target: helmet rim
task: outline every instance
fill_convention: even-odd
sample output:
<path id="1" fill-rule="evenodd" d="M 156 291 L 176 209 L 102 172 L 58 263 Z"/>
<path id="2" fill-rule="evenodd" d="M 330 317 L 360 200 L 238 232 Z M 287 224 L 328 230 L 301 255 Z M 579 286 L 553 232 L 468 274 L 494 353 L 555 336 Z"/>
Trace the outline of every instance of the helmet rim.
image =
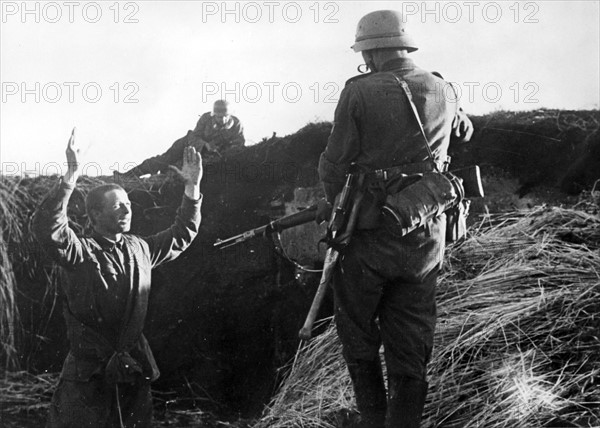
<path id="1" fill-rule="evenodd" d="M 391 48 L 404 49 L 410 52 L 417 50 L 418 48 L 412 37 L 404 32 L 406 27 L 403 16 L 400 12 L 393 10 L 378 10 L 367 14 L 360 19 L 356 28 L 355 43 L 350 47 L 356 52 L 380 48 Z"/>
<path id="2" fill-rule="evenodd" d="M 382 49 L 390 48 L 405 49 L 409 52 L 413 52 L 419 49 L 418 48 L 411 37 L 404 34 L 397 36 L 386 36 L 382 37 L 378 35 L 370 37 L 361 37 L 350 47 L 356 52 L 381 48 Z"/>

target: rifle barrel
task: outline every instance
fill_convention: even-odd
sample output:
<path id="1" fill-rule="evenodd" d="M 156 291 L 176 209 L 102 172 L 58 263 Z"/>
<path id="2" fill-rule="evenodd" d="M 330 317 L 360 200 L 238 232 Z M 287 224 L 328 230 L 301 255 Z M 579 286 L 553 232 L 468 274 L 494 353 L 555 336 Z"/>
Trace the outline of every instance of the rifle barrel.
<path id="1" fill-rule="evenodd" d="M 281 218 L 276 220 L 271 223 L 272 228 L 276 231 L 280 231 L 313 221 L 316 217 L 317 203 L 307 208 L 298 212 Z"/>
<path id="2" fill-rule="evenodd" d="M 223 240 L 219 239 L 213 244 L 216 247 L 222 249 L 235 245 L 260 235 L 265 235 L 275 231 L 280 232 L 286 229 L 294 227 L 315 220 L 316 217 L 317 203 L 307 208 L 296 213 L 280 218 L 260 227 L 246 231 L 240 234 Z"/>
<path id="3" fill-rule="evenodd" d="M 222 239 L 218 239 L 213 245 L 218 248 L 223 249 L 232 246 L 250 239 L 256 236 L 264 234 L 269 226 L 270 225 L 264 225 L 264 226 L 246 231 L 241 234 L 236 235 L 232 237 L 221 240 Z"/>

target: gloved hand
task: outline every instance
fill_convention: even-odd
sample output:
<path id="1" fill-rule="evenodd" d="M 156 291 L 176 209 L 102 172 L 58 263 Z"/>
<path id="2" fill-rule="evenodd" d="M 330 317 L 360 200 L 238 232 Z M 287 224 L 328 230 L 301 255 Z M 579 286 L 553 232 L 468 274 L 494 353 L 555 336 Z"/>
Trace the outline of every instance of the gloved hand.
<path id="1" fill-rule="evenodd" d="M 315 220 L 318 225 L 326 221 L 328 222 L 330 220 L 333 208 L 332 204 L 324 199 L 320 199 L 317 204 L 317 208 Z"/>
<path id="2" fill-rule="evenodd" d="M 462 143 L 470 141 L 473 133 L 474 128 L 472 123 L 463 110 L 460 107 L 453 121 L 452 126 L 452 137 L 458 142 Z"/>

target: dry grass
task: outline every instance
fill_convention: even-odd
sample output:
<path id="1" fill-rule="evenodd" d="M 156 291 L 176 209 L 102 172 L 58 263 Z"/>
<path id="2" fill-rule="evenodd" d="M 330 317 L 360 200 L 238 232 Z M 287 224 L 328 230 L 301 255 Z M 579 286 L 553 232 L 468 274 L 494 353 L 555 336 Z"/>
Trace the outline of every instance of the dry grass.
<path id="1" fill-rule="evenodd" d="M 42 274 L 46 276 L 47 297 L 55 293 L 50 293 L 55 285 L 55 271 L 41 269 L 42 253 L 28 229 L 32 213 L 57 181 L 57 177 L 22 178 L 14 177 L 0 177 L 0 225 L 2 232 L 0 239 L 0 362 L 5 370 L 19 368 L 18 356 L 19 340 L 21 333 L 19 316 L 16 299 L 17 288 L 16 273 L 22 273 L 29 277 Z M 96 178 L 82 177 L 78 183 L 77 196 L 72 198 L 71 225 L 76 229 L 83 230 L 85 222 L 84 200 L 88 190 L 104 182 Z M 43 325 L 42 330 L 37 332 L 38 336 L 43 336 Z"/>
<path id="2" fill-rule="evenodd" d="M 0 180 L 0 225 L 2 232 L 0 239 L 0 344 L 2 349 L 0 360 L 5 369 L 14 368 L 16 364 L 15 334 L 18 323 L 18 313 L 15 300 L 16 286 L 15 274 L 13 268 L 13 261 L 18 255 L 18 248 L 13 244 L 23 242 L 23 235 L 21 213 L 25 211 L 23 201 L 26 196 L 18 186 L 8 181 Z"/>
<path id="3" fill-rule="evenodd" d="M 331 318 L 321 321 L 330 324 L 329 328 L 322 334 L 316 337 L 300 348 L 293 363 L 283 370 L 288 370 L 285 381 L 271 403 L 267 415 L 254 428 L 281 427 L 318 427 L 335 428 L 334 422 L 340 410 L 352 408 L 353 402 L 353 394 L 350 379 L 346 372 L 345 364 L 341 356 L 341 345 L 338 340 Z"/>
<path id="4" fill-rule="evenodd" d="M 431 392 L 424 426 L 465 427 L 484 426 L 488 427 L 543 426 L 549 423 L 569 423 L 581 426 L 600 423 L 600 386 L 598 380 L 600 365 L 597 356 L 600 350 L 598 310 L 600 306 L 600 256 L 597 250 L 600 243 L 600 218 L 580 211 L 557 208 L 539 208 L 532 211 L 498 218 L 499 224 L 463 243 L 452 252 L 453 268 L 442 283 L 439 298 L 440 323 L 437 330 L 435 355 L 431 365 Z"/>
<path id="5" fill-rule="evenodd" d="M 2 413 L 6 415 L 13 415 L 31 412 L 38 412 L 47 410 L 50 404 L 50 399 L 58 381 L 58 373 L 48 373 L 36 375 L 23 371 L 7 372 L 0 378 L 0 403 L 2 403 Z"/>
<path id="6" fill-rule="evenodd" d="M 541 207 L 533 210 L 485 218 L 471 238 L 449 250 L 447 268 L 440 282 L 438 297 L 439 318 L 434 355 L 429 367 L 430 390 L 423 422 L 423 427 L 487 427 L 600 426 L 600 316 L 600 218 L 580 210 Z M 300 350 L 280 390 L 257 427 L 336 427 L 336 415 L 353 407 L 350 383 L 341 355 L 339 343 L 332 324 L 325 334 L 316 338 Z"/>

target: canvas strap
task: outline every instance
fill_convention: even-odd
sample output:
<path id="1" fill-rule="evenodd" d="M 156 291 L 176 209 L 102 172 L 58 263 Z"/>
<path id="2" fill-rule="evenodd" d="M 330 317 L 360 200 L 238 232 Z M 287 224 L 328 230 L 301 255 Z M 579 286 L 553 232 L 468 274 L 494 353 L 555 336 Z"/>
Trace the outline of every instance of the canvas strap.
<path id="1" fill-rule="evenodd" d="M 428 139 L 426 135 L 419 115 L 416 107 L 413 100 L 412 93 L 406 81 L 403 80 L 394 74 L 392 74 L 396 80 L 399 84 L 407 98 L 411 107 L 413 114 L 418 124 L 420 132 L 423 138 L 424 144 L 428 154 L 430 160 L 433 164 L 434 170 L 440 172 L 437 162 L 436 162 L 432 151 L 430 147 Z"/>

